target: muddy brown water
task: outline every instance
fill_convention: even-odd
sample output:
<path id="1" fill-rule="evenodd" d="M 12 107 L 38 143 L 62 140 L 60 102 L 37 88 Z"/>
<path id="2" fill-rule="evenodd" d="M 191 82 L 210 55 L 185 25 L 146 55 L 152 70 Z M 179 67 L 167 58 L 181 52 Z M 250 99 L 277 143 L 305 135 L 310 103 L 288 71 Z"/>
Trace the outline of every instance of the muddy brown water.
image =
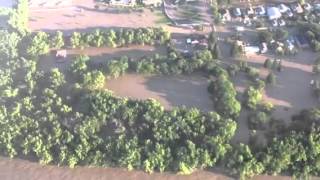
<path id="1" fill-rule="evenodd" d="M 206 111 L 213 111 L 213 105 L 208 92 L 207 93 L 208 79 L 198 74 L 191 75 L 185 76 L 181 75 L 177 76 L 146 76 L 134 74 L 128 74 L 123 76 L 116 79 L 111 79 L 106 81 L 106 89 L 112 90 L 116 96 L 126 97 L 135 99 L 144 100 L 150 98 L 156 99 L 167 109 L 171 109 L 176 106 L 180 106 L 184 105 L 187 107 L 195 107 L 201 110 Z"/>
<path id="2" fill-rule="evenodd" d="M 77 167 L 73 169 L 66 167 L 60 167 L 49 165 L 44 166 L 37 163 L 31 162 L 24 160 L 12 159 L 0 157 L 0 179 L 3 180 L 223 180 L 236 179 L 218 172 L 216 172 L 201 170 L 195 172 L 190 175 L 180 175 L 168 172 L 164 173 L 157 173 L 149 174 L 139 170 L 129 171 L 123 168 L 114 168 L 92 167 Z M 290 177 L 280 176 L 271 176 L 263 175 L 261 176 L 257 176 L 252 179 L 257 180 L 287 180 L 291 179 Z"/>

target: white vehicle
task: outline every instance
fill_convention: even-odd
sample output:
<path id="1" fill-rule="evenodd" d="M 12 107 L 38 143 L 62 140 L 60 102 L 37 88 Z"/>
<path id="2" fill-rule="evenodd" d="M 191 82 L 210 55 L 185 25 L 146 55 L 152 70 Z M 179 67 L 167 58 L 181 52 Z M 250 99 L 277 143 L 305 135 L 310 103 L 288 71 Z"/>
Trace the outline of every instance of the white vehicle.
<path id="1" fill-rule="evenodd" d="M 272 22 L 272 26 L 275 27 L 279 26 L 278 25 L 278 24 L 277 20 L 273 20 Z"/>
<path id="2" fill-rule="evenodd" d="M 236 26 L 235 30 L 236 28 L 236 31 L 240 32 L 244 31 L 244 27 L 242 26 Z"/>
<path id="3" fill-rule="evenodd" d="M 278 22 L 279 26 L 285 26 L 286 24 L 286 23 L 283 19 L 279 19 Z"/>
<path id="4" fill-rule="evenodd" d="M 240 17 L 242 14 L 240 8 L 234 8 L 233 11 L 233 15 L 237 17 Z"/>
<path id="5" fill-rule="evenodd" d="M 252 7 L 248 7 L 250 8 L 247 8 L 247 14 L 249 15 L 253 15 L 254 13 L 254 11 Z"/>
<path id="6" fill-rule="evenodd" d="M 290 10 L 290 8 L 284 4 L 280 4 L 278 7 L 280 12 L 283 13 L 288 12 L 286 11 Z"/>
<path id="7" fill-rule="evenodd" d="M 289 9 L 286 11 L 286 15 L 289 17 L 293 17 L 293 14 L 291 10 Z"/>
<path id="8" fill-rule="evenodd" d="M 262 16 L 266 15 L 266 11 L 264 7 L 263 6 L 259 6 L 255 9 L 255 13 L 258 15 Z"/>

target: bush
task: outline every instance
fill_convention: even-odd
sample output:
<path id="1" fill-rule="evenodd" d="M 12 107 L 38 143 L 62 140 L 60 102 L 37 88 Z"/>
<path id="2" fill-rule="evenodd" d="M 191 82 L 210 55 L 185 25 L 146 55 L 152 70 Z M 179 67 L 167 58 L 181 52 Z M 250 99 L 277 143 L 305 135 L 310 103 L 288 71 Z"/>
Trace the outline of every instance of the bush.
<path id="1" fill-rule="evenodd" d="M 287 39 L 288 35 L 289 35 L 288 31 L 287 31 L 283 29 L 277 29 L 274 33 L 273 35 L 274 39 L 278 40 L 279 41 L 285 41 L 283 40 Z"/>
<path id="2" fill-rule="evenodd" d="M 264 67 L 270 69 L 273 67 L 273 61 L 272 60 L 268 58 L 269 59 L 266 59 L 264 63 Z"/>
<path id="3" fill-rule="evenodd" d="M 251 80 L 255 80 L 259 78 L 259 70 L 253 67 L 248 67 L 246 70 L 247 75 Z"/>
<path id="4" fill-rule="evenodd" d="M 276 83 L 276 75 L 275 77 L 274 73 L 271 72 L 271 74 L 270 72 L 266 78 L 266 83 L 270 84 L 271 85 L 275 85 Z"/>
<path id="5" fill-rule="evenodd" d="M 247 89 L 244 94 L 244 102 L 245 106 L 249 108 L 250 109 L 251 109 L 255 110 L 257 105 L 261 102 L 262 98 L 262 96 L 261 89 L 257 89 L 251 86 L 248 88 Z"/>
<path id="6" fill-rule="evenodd" d="M 258 111 L 250 115 L 249 114 L 248 121 L 248 125 L 249 129 L 260 130 L 264 130 L 268 128 L 269 123 L 271 119 L 269 115 L 266 112 Z"/>
<path id="7" fill-rule="evenodd" d="M 31 41 L 29 45 L 27 50 L 27 54 L 30 56 L 34 56 L 43 55 L 48 53 L 50 49 L 49 40 L 49 35 L 47 33 L 43 32 L 38 32 L 37 34 L 32 37 L 31 36 Z"/>
<path id="8" fill-rule="evenodd" d="M 234 76 L 239 72 L 240 68 L 235 64 L 230 64 L 232 65 L 229 65 L 227 69 L 230 76 Z"/>
<path id="9" fill-rule="evenodd" d="M 84 75 L 83 82 L 84 87 L 91 90 L 103 88 L 104 86 L 105 81 L 105 77 L 101 71 L 93 70 L 95 71 L 89 72 Z"/>
<path id="10" fill-rule="evenodd" d="M 63 47 L 65 45 L 64 40 L 63 33 L 61 31 L 57 31 L 55 36 L 52 37 L 50 41 L 50 47 L 55 49 L 59 49 Z"/>
<path id="11" fill-rule="evenodd" d="M 107 61 L 106 65 L 105 70 L 107 74 L 114 78 L 116 78 L 124 74 L 128 70 L 129 66 L 128 58 L 126 57 L 124 57 L 119 60 L 115 60 Z"/>
<path id="12" fill-rule="evenodd" d="M 260 42 L 264 42 L 269 43 L 273 38 L 273 34 L 271 32 L 267 31 L 261 31 L 261 33 L 260 31 L 258 35 Z"/>

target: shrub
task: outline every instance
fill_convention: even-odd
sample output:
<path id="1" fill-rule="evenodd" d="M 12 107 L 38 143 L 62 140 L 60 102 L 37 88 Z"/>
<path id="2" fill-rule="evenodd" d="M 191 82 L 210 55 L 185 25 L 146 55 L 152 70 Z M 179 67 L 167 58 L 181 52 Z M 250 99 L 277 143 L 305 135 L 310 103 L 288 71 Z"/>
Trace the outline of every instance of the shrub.
<path id="1" fill-rule="evenodd" d="M 43 32 L 39 32 L 31 38 L 31 41 L 29 46 L 28 47 L 27 51 L 28 55 L 33 56 L 43 55 L 48 53 L 50 48 L 49 43 L 49 35 L 47 33 Z"/>
<path id="2" fill-rule="evenodd" d="M 273 85 L 277 84 L 276 83 L 276 75 L 275 77 L 274 73 L 271 72 L 271 74 L 270 72 L 266 78 L 266 83 Z"/>
<path id="3" fill-rule="evenodd" d="M 268 58 L 269 59 L 266 59 L 264 63 L 264 67 L 270 69 L 273 67 L 273 61 L 272 60 Z"/>
<path id="4" fill-rule="evenodd" d="M 249 114 L 248 121 L 248 125 L 249 129 L 260 130 L 265 130 L 268 126 L 271 119 L 269 115 L 266 112 L 258 111 L 250 115 Z"/>
<path id="5" fill-rule="evenodd" d="M 105 77 L 101 71 L 93 70 L 95 71 L 89 72 L 84 75 L 83 82 L 84 87 L 91 90 L 103 88 L 105 81 Z"/>
<path id="6" fill-rule="evenodd" d="M 256 106 L 261 102 L 262 98 L 262 94 L 260 89 L 257 89 L 251 86 L 248 88 L 247 89 L 244 94 L 244 103 L 246 106 L 247 107 L 254 110 L 255 108 L 256 110 Z"/>

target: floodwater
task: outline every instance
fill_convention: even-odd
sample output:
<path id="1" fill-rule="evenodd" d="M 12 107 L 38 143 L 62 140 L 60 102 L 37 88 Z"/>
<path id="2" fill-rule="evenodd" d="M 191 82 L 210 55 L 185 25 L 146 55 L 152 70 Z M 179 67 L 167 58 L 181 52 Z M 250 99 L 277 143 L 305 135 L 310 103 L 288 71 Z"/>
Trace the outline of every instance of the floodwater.
<path id="1" fill-rule="evenodd" d="M 49 165 L 44 166 L 37 163 L 24 160 L 12 159 L 0 157 L 0 179 L 3 180 L 230 180 L 235 179 L 223 174 L 218 171 L 210 171 L 200 170 L 195 172 L 190 175 L 180 175 L 168 172 L 164 173 L 160 173 L 156 172 L 152 174 L 149 174 L 139 170 L 129 171 L 125 169 L 121 168 L 114 168 L 92 167 L 77 167 L 73 169 L 66 167 L 60 167 Z M 277 176 L 259 175 L 251 179 L 256 180 L 288 180 L 292 178 L 285 176 Z M 319 179 L 317 178 L 311 178 L 314 179 Z"/>
<path id="2" fill-rule="evenodd" d="M 213 111 L 213 104 L 210 95 L 207 91 L 208 82 L 207 78 L 197 74 L 185 76 L 181 75 L 177 76 L 147 76 L 132 74 L 128 74 L 123 76 L 116 79 L 111 79 L 106 81 L 106 88 L 114 92 L 114 94 L 122 97 L 126 97 L 130 98 L 144 100 L 150 98 L 158 100 L 166 109 L 170 109 L 175 106 L 180 106 L 184 105 L 187 107 L 195 107 L 201 110 L 206 111 Z"/>

